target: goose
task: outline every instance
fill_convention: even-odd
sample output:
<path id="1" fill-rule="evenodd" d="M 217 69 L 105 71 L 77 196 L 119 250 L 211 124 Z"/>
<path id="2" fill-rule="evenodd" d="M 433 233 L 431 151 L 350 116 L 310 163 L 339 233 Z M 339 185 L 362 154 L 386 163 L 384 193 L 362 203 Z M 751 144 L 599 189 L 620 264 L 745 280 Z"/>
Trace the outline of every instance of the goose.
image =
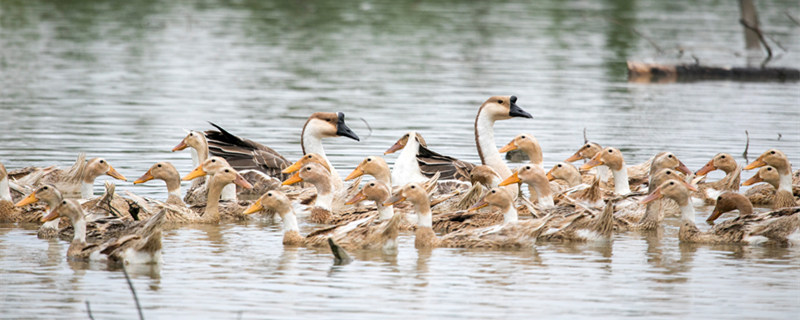
<path id="1" fill-rule="evenodd" d="M 770 196 L 771 208 L 774 209 L 778 209 L 788 207 L 792 207 L 797 205 L 797 200 L 791 192 L 780 188 L 780 175 L 777 169 L 771 166 L 764 166 L 759 169 L 755 175 L 743 183 L 744 186 L 750 186 L 761 182 L 765 182 L 775 188 L 774 194 Z"/>
<path id="2" fill-rule="evenodd" d="M 43 223 L 61 216 L 67 217 L 74 230 L 74 235 L 67 252 L 67 258 L 71 260 L 98 260 L 104 258 L 100 255 L 106 255 L 109 261 L 123 264 L 158 263 L 162 262 L 161 253 L 162 246 L 161 237 L 161 226 L 164 217 L 163 213 L 157 215 L 148 220 L 142 227 L 129 229 L 121 236 L 110 240 L 100 245 L 86 243 L 86 227 L 85 214 L 80 204 L 75 199 L 64 199 L 46 216 L 42 218 Z"/>
<path id="3" fill-rule="evenodd" d="M 396 248 L 396 240 L 398 233 L 398 228 L 402 219 L 402 215 L 394 215 L 387 220 L 376 221 L 375 215 L 362 218 L 351 222 L 317 230 L 305 236 L 300 235 L 296 214 L 289 198 L 279 190 L 274 190 L 266 193 L 245 211 L 246 215 L 266 208 L 279 214 L 282 220 L 284 234 L 282 242 L 285 246 L 295 246 L 318 247 L 327 246 L 329 237 L 341 246 L 348 249 L 374 249 L 381 248 L 385 250 Z"/>
<path id="4" fill-rule="evenodd" d="M 427 181 L 438 172 L 441 180 L 450 180 L 469 181 L 469 173 L 475 166 L 474 164 L 459 160 L 455 158 L 439 154 L 429 149 L 425 141 L 421 135 L 414 130 L 405 134 L 392 146 L 384 152 L 384 155 L 393 153 L 402 149 L 394 164 L 394 169 L 391 175 L 394 186 L 402 186 L 411 182 L 422 183 Z"/>
<path id="5" fill-rule="evenodd" d="M 679 231 L 679 241 L 684 242 L 718 244 L 745 244 L 752 245 L 773 243 L 784 244 L 788 242 L 796 242 L 800 239 L 798 229 L 800 225 L 800 207 L 795 207 L 762 214 L 748 214 L 748 209 L 752 212 L 751 208 L 741 207 L 747 215 L 718 224 L 705 232 L 698 229 L 695 223 L 695 211 L 690 199 L 690 189 L 686 182 L 672 179 L 663 183 L 655 189 L 652 193 L 641 201 L 645 203 L 665 197 L 671 198 L 677 202 L 681 210 L 681 225 Z M 726 198 L 716 200 L 722 212 L 728 204 Z"/>
<path id="6" fill-rule="evenodd" d="M 484 228 L 467 229 L 447 234 L 441 238 L 437 237 L 432 226 L 432 217 L 429 198 L 424 188 L 419 183 L 412 183 L 405 186 L 395 195 L 387 201 L 385 205 L 391 205 L 404 201 L 411 202 L 416 213 L 419 217 L 415 234 L 415 247 L 421 249 L 439 247 L 453 247 L 488 248 L 532 246 L 536 237 L 542 231 L 546 221 L 532 220 L 518 221 L 517 214 L 512 202 L 512 196 L 504 189 L 494 188 L 480 201 L 478 207 L 482 207 L 490 204 L 499 208 L 507 222 L 499 226 Z"/>
<path id="7" fill-rule="evenodd" d="M 739 188 L 741 168 L 737 163 L 733 156 L 727 153 L 717 153 L 711 160 L 695 173 L 696 177 L 704 176 L 713 171 L 718 169 L 725 172 L 726 176 L 718 181 L 697 184 L 699 191 L 696 198 L 704 201 L 704 204 L 711 205 L 715 204 L 715 200 L 723 191 L 731 191 L 738 192 Z"/>
<path id="8" fill-rule="evenodd" d="M 490 166 L 502 177 L 509 177 L 512 173 L 502 158 L 499 151 L 496 146 L 493 127 L 495 122 L 499 120 L 506 120 L 515 117 L 532 118 L 531 114 L 523 110 L 516 104 L 517 96 L 493 96 L 485 101 L 479 108 L 475 121 L 474 128 L 476 144 L 479 156 L 481 160 L 481 164 Z M 517 184 L 504 187 L 511 192 L 516 199 L 519 189 Z"/>

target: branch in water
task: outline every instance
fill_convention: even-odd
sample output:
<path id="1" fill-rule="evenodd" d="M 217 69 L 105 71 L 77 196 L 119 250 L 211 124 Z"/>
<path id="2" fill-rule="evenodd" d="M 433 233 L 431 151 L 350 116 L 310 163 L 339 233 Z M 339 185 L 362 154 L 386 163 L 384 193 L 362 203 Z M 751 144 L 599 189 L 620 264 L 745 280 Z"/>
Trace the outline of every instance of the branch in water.
<path id="1" fill-rule="evenodd" d="M 745 21 L 743 18 L 738 21 L 746 28 L 756 33 L 760 41 L 764 47 L 767 52 L 767 56 L 761 64 L 761 68 L 764 69 L 767 63 L 771 60 L 773 55 L 771 47 L 767 43 L 761 30 L 756 26 L 752 26 Z"/>
<path id="2" fill-rule="evenodd" d="M 746 145 L 745 149 L 743 153 L 743 157 L 744 157 L 746 162 L 749 162 L 747 154 L 748 154 L 749 146 L 749 141 L 750 141 L 749 137 L 749 133 L 746 129 L 745 131 L 746 135 Z"/>
<path id="3" fill-rule="evenodd" d="M 132 292 L 139 316 L 139 320 L 144 320 L 144 318 L 140 303 L 134 287 L 132 283 L 124 265 L 123 264 L 122 270 L 124 274 L 126 280 L 129 286 L 130 291 Z"/>

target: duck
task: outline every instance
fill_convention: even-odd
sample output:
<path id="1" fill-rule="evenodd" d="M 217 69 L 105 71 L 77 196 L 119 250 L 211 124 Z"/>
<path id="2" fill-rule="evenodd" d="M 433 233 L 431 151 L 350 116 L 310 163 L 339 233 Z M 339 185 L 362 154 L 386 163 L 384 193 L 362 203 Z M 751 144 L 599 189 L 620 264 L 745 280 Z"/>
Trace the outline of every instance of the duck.
<path id="1" fill-rule="evenodd" d="M 469 175 L 475 165 L 449 156 L 445 156 L 428 149 L 427 145 L 421 134 L 415 131 L 410 131 L 402 136 L 397 142 L 384 152 L 384 155 L 390 154 L 402 149 L 394 164 L 394 169 L 391 174 L 393 186 L 402 186 L 411 182 L 422 183 L 427 181 L 438 172 L 441 180 L 450 180 L 469 181 Z"/>
<path id="2" fill-rule="evenodd" d="M 345 205 L 353 205 L 365 200 L 375 201 L 378 215 L 377 221 L 382 221 L 390 219 L 395 215 L 393 205 L 385 206 L 384 203 L 392 194 L 390 184 L 376 179 L 372 181 L 367 182 L 361 190 L 345 203 Z"/>
<path id="3" fill-rule="evenodd" d="M 599 152 L 605 149 L 598 143 L 587 141 L 571 156 L 564 161 L 567 162 L 572 162 L 583 159 L 586 160 L 590 160 L 596 156 Z M 655 157 L 651 157 L 643 162 L 635 165 L 626 166 L 626 169 L 629 179 L 633 181 L 642 181 L 646 180 L 647 173 L 651 171 L 650 167 Z M 609 169 L 606 167 L 599 166 L 594 168 L 602 182 L 607 182 L 609 178 Z"/>
<path id="4" fill-rule="evenodd" d="M 588 170 L 600 166 L 606 166 L 612 173 L 614 184 L 614 194 L 623 196 L 632 193 L 628 179 L 628 172 L 622 153 L 618 148 L 608 147 L 595 154 L 595 155 L 591 160 L 580 167 L 581 170 Z"/>
<path id="5" fill-rule="evenodd" d="M 769 165 L 776 169 L 779 175 L 779 179 L 778 190 L 784 190 L 793 193 L 793 187 L 791 163 L 789 162 L 788 158 L 782 151 L 773 148 L 766 151 L 759 156 L 756 160 L 744 167 L 744 170 L 750 170 Z M 755 205 L 761 205 L 768 206 L 773 205 L 771 194 L 771 190 L 767 187 L 753 187 L 745 193 Z"/>
<path id="6" fill-rule="evenodd" d="M 346 212 L 342 209 L 344 204 L 339 202 L 341 195 L 335 188 L 333 183 L 334 179 L 331 173 L 324 163 L 309 161 L 293 174 L 293 175 L 283 182 L 283 185 L 291 185 L 300 182 L 308 182 L 312 184 L 316 190 L 317 195 L 310 213 L 309 222 L 320 224 L 331 224 L 336 225 L 362 219 L 364 211 L 350 212 Z M 335 207 L 339 214 L 333 214 Z"/>
<path id="7" fill-rule="evenodd" d="M 226 201 L 236 202 L 240 200 L 248 200 L 252 198 L 252 194 L 262 194 L 267 191 L 280 187 L 280 181 L 276 179 L 259 172 L 247 169 L 244 173 L 236 172 L 240 175 L 250 184 L 251 188 L 241 188 L 241 191 L 237 191 L 237 184 L 229 184 L 224 187 L 220 196 L 221 200 Z M 191 172 L 180 180 L 195 180 L 200 177 L 213 175 L 217 171 L 222 168 L 231 167 L 229 163 L 224 159 L 220 157 L 212 156 L 207 159 Z M 196 188 L 192 188 L 188 190 L 184 198 L 184 202 L 192 206 L 204 206 L 208 189 L 206 184 L 201 184 Z M 241 195 L 250 195 L 244 197 Z"/>
<path id="8" fill-rule="evenodd" d="M 721 170 L 725 172 L 725 177 L 715 182 L 697 183 L 698 192 L 693 199 L 701 199 L 707 205 L 714 205 L 716 199 L 723 191 L 732 191 L 737 192 L 739 191 L 741 167 L 737 163 L 733 156 L 727 153 L 718 153 L 710 160 L 702 168 L 695 172 L 695 177 L 702 177 L 715 170 Z"/>
<path id="9" fill-rule="evenodd" d="M 184 207 L 186 206 L 184 202 L 181 198 L 181 188 L 180 184 L 181 178 L 179 173 L 175 167 L 169 162 L 157 162 L 150 167 L 147 172 L 133 182 L 135 184 L 141 184 L 154 179 L 165 181 L 168 194 L 166 201 L 167 204 Z"/>
<path id="10" fill-rule="evenodd" d="M 56 186 L 65 198 L 74 198 L 87 199 L 93 197 L 93 185 L 96 178 L 102 175 L 107 175 L 119 180 L 126 181 L 128 180 L 110 165 L 108 161 L 102 158 L 93 158 L 87 161 L 85 159 L 85 154 L 80 154 L 75 163 L 69 170 L 63 170 L 52 167 L 46 168 L 34 173 L 29 174 L 18 181 L 19 184 L 28 186 L 32 189 L 36 188 L 42 185 L 49 184 Z"/>
<path id="11" fill-rule="evenodd" d="M 0 165 L 0 222 L 12 222 L 17 220 L 22 213 L 22 211 L 16 207 L 12 201 L 13 201 L 9 187 L 9 179 L 7 170 L 1 162 Z"/>
<path id="12" fill-rule="evenodd" d="M 375 178 L 375 180 L 392 187 L 392 179 L 391 172 L 387 163 L 382 157 L 374 156 L 368 156 L 363 159 L 356 167 L 344 180 L 347 181 L 355 179 L 364 175 L 365 174 L 370 175 Z M 427 177 L 424 181 L 428 181 Z"/>
<path id="13" fill-rule="evenodd" d="M 775 188 L 774 193 L 770 194 L 769 201 L 759 201 L 762 203 L 766 202 L 771 205 L 771 209 L 779 209 L 781 208 L 797 206 L 797 200 L 791 192 L 780 188 L 780 175 L 777 169 L 771 166 L 764 166 L 759 169 L 756 174 L 743 183 L 744 186 L 748 186 L 763 182 L 765 182 Z"/>
<path id="14" fill-rule="evenodd" d="M 37 220 L 46 215 L 48 209 L 54 208 L 61 202 L 62 196 L 59 190 L 53 185 L 46 184 L 39 187 L 14 205 L 16 207 L 24 207 L 42 200 L 46 203 L 46 207 L 41 207 L 33 206 L 28 209 L 31 213 L 30 216 Z M 54 218 L 40 226 L 39 230 L 37 232 L 37 237 L 41 239 L 49 239 L 57 236 L 59 228 L 59 218 Z"/>
<path id="15" fill-rule="evenodd" d="M 386 205 L 395 204 L 405 200 L 411 202 L 416 213 L 419 217 L 415 234 L 415 248 L 420 249 L 428 249 L 438 247 L 485 248 L 520 247 L 529 247 L 533 245 L 536 238 L 544 228 L 545 221 L 536 221 L 532 220 L 518 221 L 516 210 L 513 205 L 513 197 L 507 190 L 500 188 L 494 188 L 488 192 L 486 196 L 479 201 L 475 208 L 491 205 L 498 207 L 508 222 L 501 225 L 485 228 L 464 229 L 460 231 L 449 233 L 440 238 L 436 236 L 432 226 L 433 220 L 428 195 L 422 186 L 417 183 L 412 183 L 403 187 L 400 191 L 387 201 Z"/>
<path id="16" fill-rule="evenodd" d="M 323 247 L 328 245 L 328 239 L 332 239 L 341 246 L 349 250 L 358 249 L 378 249 L 389 250 L 396 249 L 397 243 L 398 228 L 402 220 L 402 215 L 393 214 L 391 218 L 383 220 L 379 219 L 380 215 L 373 215 L 331 227 L 319 229 L 305 236 L 300 235 L 297 219 L 291 200 L 282 192 L 277 189 L 266 193 L 245 211 L 245 215 L 265 209 L 273 211 L 280 215 L 284 232 L 282 243 L 287 246 Z"/>
<path id="17" fill-rule="evenodd" d="M 695 211 L 690 199 L 690 187 L 686 182 L 673 179 L 663 183 L 644 199 L 641 203 L 645 203 L 665 197 L 670 198 L 677 202 L 681 210 L 681 223 L 678 237 L 681 242 L 715 244 L 747 244 L 747 245 L 796 243 L 800 238 L 798 230 L 800 226 L 800 207 L 795 207 L 762 214 L 752 214 L 752 204 L 748 209 L 740 197 L 736 197 L 736 204 L 740 211 L 746 215 L 715 225 L 707 231 L 701 231 L 695 224 Z M 725 193 L 718 198 L 715 207 L 720 207 L 719 211 L 725 211 L 730 204 L 724 196 L 736 193 Z"/>
<path id="18" fill-rule="evenodd" d="M 139 228 L 131 228 L 122 235 L 111 239 L 102 244 L 89 244 L 86 240 L 86 227 L 85 214 L 80 204 L 75 199 L 63 199 L 49 214 L 43 217 L 41 221 L 46 222 L 61 216 L 66 216 L 74 230 L 74 235 L 67 252 L 67 259 L 72 260 L 100 260 L 105 256 L 109 262 L 126 264 L 138 264 L 161 263 L 162 259 L 161 255 L 162 243 L 161 226 L 165 213 L 155 215 Z"/>
<path id="19" fill-rule="evenodd" d="M 480 107 L 476 116 L 474 127 L 475 137 L 478 154 L 481 160 L 481 164 L 490 166 L 502 177 L 509 177 L 512 173 L 501 156 L 499 151 L 496 146 L 493 127 L 496 121 L 510 119 L 515 117 L 533 119 L 532 115 L 521 108 L 516 104 L 517 100 L 517 96 L 493 96 L 486 100 Z M 518 185 L 508 185 L 504 187 L 513 193 L 515 199 L 519 191 Z"/>
<path id="20" fill-rule="evenodd" d="M 629 198 L 622 201 L 618 201 L 615 211 L 615 231 L 619 232 L 636 230 L 641 231 L 655 230 L 662 224 L 664 216 L 668 213 L 672 214 L 674 211 L 679 210 L 676 202 L 663 199 L 642 204 L 638 201 L 643 197 Z M 663 168 L 652 176 L 651 183 L 657 186 L 666 181 L 674 179 L 682 181 L 686 181 L 686 176 L 682 173 L 676 170 L 668 168 Z M 699 189 L 687 182 L 687 187 L 694 192 Z"/>
<path id="21" fill-rule="evenodd" d="M 546 177 L 550 183 L 551 190 L 557 190 L 557 204 L 564 199 L 563 195 L 568 195 L 573 199 L 579 201 L 588 206 L 595 207 L 602 205 L 602 201 L 603 193 L 600 184 L 600 178 L 588 175 L 582 176 L 577 167 L 567 162 L 558 162 L 546 173 Z"/>
<path id="22" fill-rule="evenodd" d="M 184 150 L 188 147 L 190 148 L 192 160 L 192 167 L 196 167 L 198 166 L 209 158 L 209 143 L 204 133 L 192 130 L 187 130 L 187 135 L 182 139 L 183 140 L 170 151 L 174 152 Z M 199 177 L 193 180 L 193 187 L 197 187 L 194 184 L 205 182 L 205 177 Z"/>
<path id="23" fill-rule="evenodd" d="M 248 216 L 243 214 L 244 208 L 234 201 L 226 201 L 221 203 L 220 199 L 223 188 L 227 185 L 232 183 L 247 189 L 252 188 L 252 185 L 234 169 L 228 166 L 213 169 L 213 173 L 204 171 L 204 167 L 201 165 L 192 172 L 196 172 L 183 178 L 185 180 L 191 180 L 195 176 L 203 176 L 210 173 L 211 177 L 207 182 L 207 198 L 205 206 L 194 206 L 190 208 L 195 214 L 191 215 L 185 214 L 179 215 L 171 222 L 198 223 L 217 224 L 221 221 L 240 220 L 246 220 Z M 170 207 L 163 207 L 161 211 L 170 211 Z"/>
<path id="24" fill-rule="evenodd" d="M 526 154 L 529 160 L 529 163 L 543 167 L 543 162 L 542 149 L 537 139 L 531 134 L 522 133 L 513 138 L 510 142 L 498 150 L 499 153 L 504 153 L 516 150 L 520 150 Z"/>

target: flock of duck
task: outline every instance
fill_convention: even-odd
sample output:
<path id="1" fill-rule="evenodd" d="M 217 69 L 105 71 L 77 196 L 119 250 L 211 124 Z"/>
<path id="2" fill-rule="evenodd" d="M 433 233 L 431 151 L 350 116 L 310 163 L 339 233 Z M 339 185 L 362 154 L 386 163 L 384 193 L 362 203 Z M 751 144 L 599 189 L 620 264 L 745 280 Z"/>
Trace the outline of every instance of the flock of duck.
<path id="1" fill-rule="evenodd" d="M 531 134 L 520 134 L 498 150 L 493 129 L 495 121 L 532 116 L 517 105 L 515 96 L 492 96 L 478 109 L 474 129 L 480 166 L 434 152 L 418 132 L 408 132 L 384 153 L 399 152 L 392 170 L 382 156 L 367 156 L 343 180 L 323 149 L 323 139 L 337 137 L 360 138 L 346 126 L 344 113 L 312 113 L 303 127 L 301 137 L 302 157 L 294 164 L 269 147 L 232 134 L 212 123 L 216 130 L 190 131 L 172 151 L 190 149 L 195 170 L 182 177 L 170 162 L 157 162 L 133 184 L 163 179 L 167 190 L 166 200 L 151 199 L 131 193 L 117 194 L 114 184 L 106 182 L 104 195 L 92 198 L 94 180 L 102 174 L 127 181 L 105 158 L 86 159 L 82 153 L 70 169 L 26 167 L 8 172 L 0 163 L 0 222 L 41 223 L 37 237 L 72 239 L 66 256 L 70 259 L 98 259 L 116 263 L 149 263 L 161 261 L 161 229 L 187 224 L 281 217 L 284 246 L 328 246 L 330 242 L 348 250 L 373 249 L 391 253 L 397 249 L 397 237 L 404 231 L 414 231 L 416 248 L 451 247 L 485 248 L 528 247 L 547 241 L 609 241 L 614 232 L 658 229 L 666 215 L 681 215 L 679 238 L 682 242 L 787 245 L 800 240 L 800 209 L 797 196 L 800 182 L 785 154 L 775 149 L 768 150 L 742 168 L 730 154 L 719 153 L 695 173 L 691 171 L 672 152 L 661 152 L 638 165 L 627 165 L 620 149 L 586 142 L 572 156 L 546 171 L 539 142 Z M 695 226 L 695 206 L 715 205 L 707 222 L 713 225 L 705 231 Z M 500 154 L 514 150 L 527 154 L 529 162 L 512 171 Z M 747 193 L 739 193 L 741 170 L 759 170 L 742 185 L 766 183 L 749 189 Z M 298 219 L 321 226 L 305 236 L 300 233 Z M 722 170 L 727 175 L 719 181 L 707 182 L 704 175 L 715 170 Z M 715 224 L 726 212 L 737 210 L 739 215 Z M 181 191 L 181 180 L 193 182 L 185 195 Z M 570 163 L 580 160 L 586 161 L 578 167 Z M 529 197 L 519 188 L 526 184 Z M 754 206 L 772 209 L 755 211 Z M 361 183 L 367 175 L 373 179 Z"/>

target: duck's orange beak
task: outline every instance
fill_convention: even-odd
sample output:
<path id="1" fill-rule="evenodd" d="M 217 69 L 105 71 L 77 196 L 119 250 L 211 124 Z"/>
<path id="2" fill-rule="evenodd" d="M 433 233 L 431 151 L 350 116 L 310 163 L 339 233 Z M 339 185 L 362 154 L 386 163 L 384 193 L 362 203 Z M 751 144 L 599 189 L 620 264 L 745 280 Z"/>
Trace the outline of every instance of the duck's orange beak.
<path id="1" fill-rule="evenodd" d="M 579 160 L 583 158 L 580 153 L 580 151 L 578 151 L 571 156 L 564 161 L 566 162 L 573 162 Z"/>
<path id="2" fill-rule="evenodd" d="M 722 215 L 723 213 L 721 209 L 719 209 L 719 205 L 716 205 L 712 212 L 712 213 L 706 220 L 706 222 L 710 223 L 714 221 Z"/>
<path id="3" fill-rule="evenodd" d="M 15 204 L 16 207 L 20 207 L 33 203 L 37 202 L 39 200 L 36 196 L 36 192 L 35 191 L 29 195 L 25 198 L 21 200 Z"/>
<path id="4" fill-rule="evenodd" d="M 252 189 L 253 187 L 241 174 L 237 173 L 236 172 L 236 177 L 233 183 L 246 189 Z"/>
<path id="5" fill-rule="evenodd" d="M 347 182 L 347 180 L 351 180 L 361 176 L 364 174 L 363 165 L 363 163 L 357 166 L 345 179 Z"/>
<path id="6" fill-rule="evenodd" d="M 579 168 L 582 170 L 588 170 L 590 169 L 604 164 L 605 163 L 601 160 L 602 152 L 598 152 L 590 161 L 584 164 Z"/>
<path id="7" fill-rule="evenodd" d="M 749 186 L 758 183 L 763 182 L 763 180 L 762 178 L 758 173 L 747 180 L 741 185 L 745 186 Z"/>
<path id="8" fill-rule="evenodd" d="M 263 209 L 263 206 L 260 199 L 258 199 L 258 200 L 247 208 L 243 213 L 244 214 L 251 214 L 255 212 L 259 211 Z"/>
<path id="9" fill-rule="evenodd" d="M 405 147 L 405 145 L 400 143 L 401 142 L 397 142 L 384 152 L 384 155 L 393 153 Z"/>
<path id="10" fill-rule="evenodd" d="M 304 180 L 300 177 L 299 172 L 295 172 L 294 174 L 282 183 L 282 185 L 289 185 L 297 183 L 302 181 Z"/>
<path id="11" fill-rule="evenodd" d="M 132 183 L 137 184 L 143 183 L 150 180 L 154 179 L 154 178 L 151 173 L 151 170 L 148 170 L 146 173 Z"/>
<path id="12" fill-rule="evenodd" d="M 708 174 L 708 173 L 717 169 L 713 164 L 714 160 L 713 159 L 711 160 L 695 173 L 696 176 L 702 176 Z"/>
<path id="13" fill-rule="evenodd" d="M 59 214 L 57 210 L 52 210 L 46 215 L 41 218 L 41 222 L 46 222 L 51 221 L 59 217 Z"/>
<path id="14" fill-rule="evenodd" d="M 384 206 L 389 206 L 406 200 L 406 197 L 404 197 L 399 195 L 395 195 L 390 198 L 384 203 Z"/>
<path id="15" fill-rule="evenodd" d="M 646 204 L 661 198 L 664 196 L 661 192 L 661 187 L 658 187 L 658 188 L 639 202 L 642 204 Z"/>
<path id="16" fill-rule="evenodd" d="M 366 195 L 364 193 L 362 189 L 359 193 L 354 196 L 344 204 L 349 205 L 350 205 L 358 203 L 366 199 Z"/>
<path id="17" fill-rule="evenodd" d="M 519 183 L 521 180 L 518 175 L 518 171 L 516 172 L 515 172 L 510 176 L 501 182 L 498 186 L 505 186 L 516 183 Z"/>
<path id="18" fill-rule="evenodd" d="M 679 166 L 675 169 L 687 175 L 691 175 L 692 173 L 691 171 L 683 162 L 679 161 Z"/>
<path id="19" fill-rule="evenodd" d="M 285 174 L 292 173 L 300 169 L 304 163 L 303 162 L 302 157 L 301 159 L 295 162 L 295 163 L 288 167 L 282 170 L 281 172 Z"/>
<path id="20" fill-rule="evenodd" d="M 122 175 L 116 171 L 113 167 L 109 165 L 109 170 L 105 173 L 108 175 L 116 179 L 126 181 L 128 180 Z"/>
<path id="21" fill-rule="evenodd" d="M 487 203 L 484 199 L 486 198 L 482 198 L 482 199 L 468 209 L 468 211 L 475 211 L 485 207 L 489 205 L 488 202 Z"/>
<path id="22" fill-rule="evenodd" d="M 553 167 L 547 172 L 546 176 L 549 182 L 555 180 L 555 178 L 552 174 L 553 170 L 554 172 L 555 167 Z"/>
<path id="23" fill-rule="evenodd" d="M 185 143 L 185 139 L 183 140 L 171 150 L 173 152 L 183 150 L 187 148 L 189 146 Z"/>
<path id="24" fill-rule="evenodd" d="M 761 156 L 758 158 L 753 162 L 744 167 L 745 170 L 750 170 L 765 166 L 767 164 L 763 159 Z"/>
<path id="25" fill-rule="evenodd" d="M 498 151 L 501 153 L 503 153 L 518 149 L 518 147 L 514 141 L 511 141 L 500 149 Z"/>
<path id="26" fill-rule="evenodd" d="M 693 185 L 685 181 L 680 181 L 683 182 L 684 186 L 688 189 L 692 191 L 698 191 L 698 189 Z"/>
<path id="27" fill-rule="evenodd" d="M 183 181 L 187 181 L 192 180 L 199 177 L 205 176 L 207 173 L 203 170 L 202 165 L 200 165 L 197 167 L 191 172 L 182 178 Z"/>

